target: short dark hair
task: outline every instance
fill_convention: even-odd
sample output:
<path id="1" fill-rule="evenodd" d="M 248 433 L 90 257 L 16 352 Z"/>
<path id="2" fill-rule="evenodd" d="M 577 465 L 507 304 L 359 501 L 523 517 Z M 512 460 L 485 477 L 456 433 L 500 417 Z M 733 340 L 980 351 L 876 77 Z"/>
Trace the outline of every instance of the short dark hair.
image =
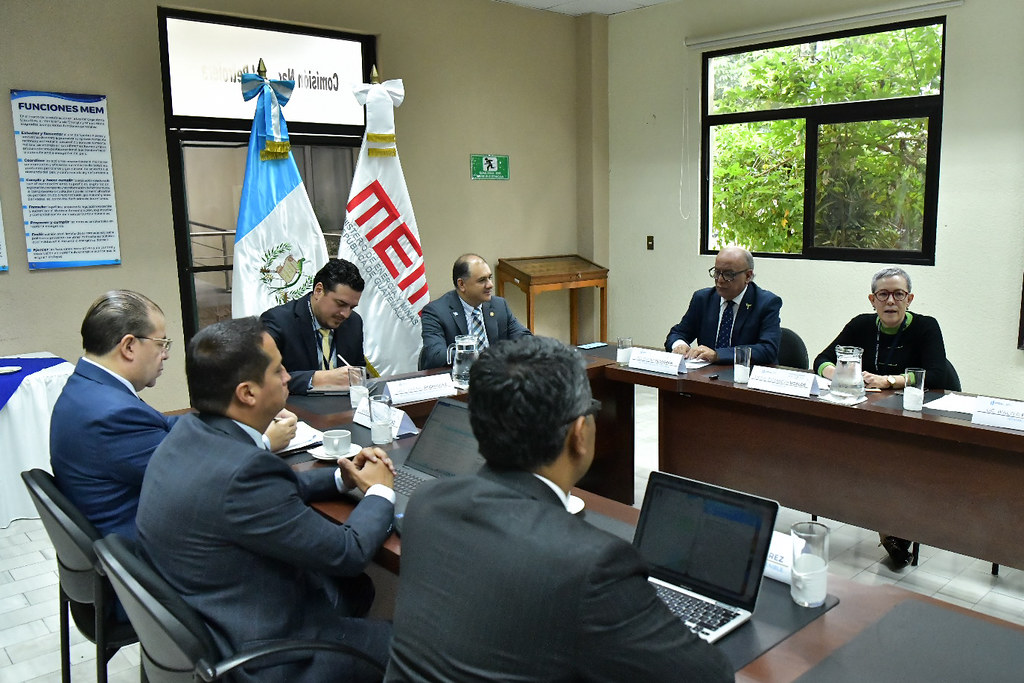
<path id="1" fill-rule="evenodd" d="M 94 301 L 87 312 L 81 326 L 82 346 L 87 353 L 95 355 L 105 355 L 118 345 L 123 337 L 129 334 L 139 337 L 144 337 L 152 333 L 154 329 L 150 316 L 153 311 L 162 314 L 161 309 L 153 302 L 142 294 L 128 290 L 115 290 L 107 292 Z"/>
<path id="2" fill-rule="evenodd" d="M 332 258 L 314 275 L 314 285 L 321 283 L 325 291 L 329 292 L 334 290 L 339 285 L 345 285 L 357 292 L 363 292 L 365 283 L 356 265 L 344 259 Z"/>
<path id="3" fill-rule="evenodd" d="M 458 279 L 467 279 L 469 275 L 469 266 L 475 259 L 486 263 L 485 259 L 477 254 L 473 253 L 467 253 L 460 256 L 455 262 L 453 266 L 452 276 L 453 286 L 458 287 Z"/>
<path id="4" fill-rule="evenodd" d="M 221 321 L 207 326 L 192 338 L 187 349 L 185 367 L 191 404 L 198 411 L 224 414 L 230 404 L 236 388 L 241 382 L 254 381 L 261 386 L 270 359 L 262 348 L 265 328 L 255 316 Z"/>
<path id="5" fill-rule="evenodd" d="M 560 454 L 570 425 L 575 418 L 585 413 L 592 397 L 585 362 L 577 351 L 554 339 L 536 336 L 526 336 L 518 339 L 499 342 L 489 347 L 471 367 L 469 400 L 470 420 L 481 454 L 489 464 L 496 468 L 532 471 L 555 460 Z"/>

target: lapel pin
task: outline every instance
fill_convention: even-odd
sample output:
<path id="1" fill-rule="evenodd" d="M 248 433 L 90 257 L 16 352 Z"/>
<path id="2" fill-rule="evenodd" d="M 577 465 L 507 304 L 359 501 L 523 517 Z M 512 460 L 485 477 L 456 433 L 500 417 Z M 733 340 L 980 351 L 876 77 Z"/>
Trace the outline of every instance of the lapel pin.
<path id="1" fill-rule="evenodd" d="M 746 303 L 746 309 L 749 310 L 752 306 L 752 304 L 750 303 Z"/>

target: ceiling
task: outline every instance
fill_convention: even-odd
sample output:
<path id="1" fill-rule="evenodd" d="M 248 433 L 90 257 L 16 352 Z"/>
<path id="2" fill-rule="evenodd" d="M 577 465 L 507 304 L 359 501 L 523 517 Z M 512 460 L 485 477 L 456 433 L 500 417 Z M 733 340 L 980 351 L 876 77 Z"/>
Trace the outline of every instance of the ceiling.
<path id="1" fill-rule="evenodd" d="M 545 10 L 574 16 L 592 13 L 609 15 L 664 3 L 672 0 L 494 0 L 524 7 Z"/>

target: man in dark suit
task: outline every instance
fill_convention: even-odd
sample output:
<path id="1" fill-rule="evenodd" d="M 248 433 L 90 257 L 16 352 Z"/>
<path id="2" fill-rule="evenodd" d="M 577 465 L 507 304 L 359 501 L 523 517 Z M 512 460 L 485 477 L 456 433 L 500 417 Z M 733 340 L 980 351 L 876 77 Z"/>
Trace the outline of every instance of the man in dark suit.
<path id="1" fill-rule="evenodd" d="M 358 306 L 364 286 L 364 281 L 355 265 L 343 259 L 332 259 L 315 275 L 313 289 L 309 294 L 266 311 L 261 315 L 261 320 L 276 343 L 291 377 L 288 390 L 293 394 L 306 394 L 311 388 L 324 385 L 347 386 L 349 381 L 346 366 L 365 366 L 363 343 L 363 326 L 361 317 L 353 310 Z"/>
<path id="2" fill-rule="evenodd" d="M 753 283 L 754 264 L 751 252 L 739 247 L 726 247 L 720 251 L 709 273 L 715 282 L 715 287 L 698 290 L 693 294 L 688 309 L 679 323 L 672 327 L 665 341 L 665 349 L 691 358 L 722 364 L 733 364 L 735 346 L 751 346 L 751 364 L 772 365 L 777 363 L 781 335 L 780 320 L 781 298 Z"/>
<path id="3" fill-rule="evenodd" d="M 394 621 L 394 639 L 387 681 L 581 680 L 628 681 L 725 681 L 733 679 L 732 667 L 720 652 L 691 633 L 661 602 L 647 578 L 644 561 L 632 545 L 568 513 L 569 491 L 588 469 L 594 457 L 596 401 L 592 399 L 584 363 L 576 352 L 551 338 L 529 337 L 490 347 L 472 366 L 469 405 L 471 425 L 486 463 L 477 475 L 439 480 L 419 487 L 407 507 L 403 531 L 402 568 Z"/>
<path id="4" fill-rule="evenodd" d="M 475 254 L 464 254 L 457 259 L 453 267 L 453 282 L 456 288 L 424 306 L 421 316 L 423 346 L 419 361 L 419 369 L 429 369 L 449 365 L 447 358 L 447 347 L 454 342 L 456 336 L 473 334 L 481 340 L 481 348 L 502 340 L 519 338 L 532 333 L 515 318 L 504 298 L 493 296 L 493 280 L 491 268 L 483 258 Z"/>
<path id="5" fill-rule="evenodd" d="M 229 651 L 280 638 L 343 640 L 385 662 L 390 634 L 389 624 L 362 619 L 373 599 L 372 583 L 362 572 L 389 534 L 394 513 L 391 463 L 381 449 L 365 449 L 351 462 L 341 458 L 338 468 L 316 468 L 298 473 L 263 448 L 259 435 L 286 402 L 288 374 L 273 340 L 255 317 L 222 321 L 201 330 L 190 343 L 185 363 L 192 406 L 199 412 L 183 416 L 153 454 L 144 480 L 138 516 L 140 550 L 156 569 L 204 619 L 217 643 Z M 333 653 L 320 652 L 286 657 L 248 666 L 238 681 L 278 681 L 373 680 L 362 664 Z M 328 520 L 307 504 L 311 501 L 338 496 L 339 490 L 357 487 L 365 494 L 344 526 Z"/>
<path id="6" fill-rule="evenodd" d="M 90 305 L 81 326 L 84 353 L 54 406 L 50 428 L 51 467 L 58 487 L 103 534 L 116 533 L 133 541 L 136 536 L 135 518 L 144 474 L 153 451 L 166 436 L 177 418 L 164 415 L 147 404 L 138 395 L 144 388 L 154 386 L 168 356 L 172 341 L 166 338 L 166 320 L 159 306 L 143 295 L 126 289 L 107 292 Z M 285 410 L 267 431 L 268 445 L 275 450 L 285 447 L 295 435 L 296 417 Z"/>

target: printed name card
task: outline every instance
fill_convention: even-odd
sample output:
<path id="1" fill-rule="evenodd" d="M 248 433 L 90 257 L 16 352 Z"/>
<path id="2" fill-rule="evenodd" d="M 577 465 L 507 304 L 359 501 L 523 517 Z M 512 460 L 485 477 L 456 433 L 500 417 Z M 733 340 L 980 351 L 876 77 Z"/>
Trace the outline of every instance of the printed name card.
<path id="1" fill-rule="evenodd" d="M 748 387 L 770 392 L 802 397 L 808 397 L 819 393 L 816 381 L 816 375 L 806 372 L 761 366 L 754 366 L 751 371 Z"/>
<path id="2" fill-rule="evenodd" d="M 1024 430 L 1024 402 L 981 396 L 977 396 L 974 411 L 972 415 L 972 423 L 982 425 L 999 427 L 1017 430 Z"/>
<path id="3" fill-rule="evenodd" d="M 686 365 L 684 356 L 680 354 L 638 347 L 632 347 L 628 367 L 657 373 L 673 375 L 686 374 Z"/>
<path id="4" fill-rule="evenodd" d="M 415 426 L 411 419 L 403 410 L 392 406 L 391 411 L 392 435 L 393 439 L 402 436 L 417 434 L 419 430 Z M 353 415 L 353 422 L 369 429 L 372 428 L 369 412 L 369 400 L 364 400 L 359 405 Z"/>
<path id="5" fill-rule="evenodd" d="M 444 373 L 387 382 L 384 393 L 390 396 L 393 404 L 397 405 L 436 398 L 456 395 L 457 391 L 450 374 Z"/>
<path id="6" fill-rule="evenodd" d="M 786 584 L 791 584 L 791 574 L 793 543 L 792 537 L 786 533 L 774 531 L 772 537 L 764 572 L 765 576 Z"/>

